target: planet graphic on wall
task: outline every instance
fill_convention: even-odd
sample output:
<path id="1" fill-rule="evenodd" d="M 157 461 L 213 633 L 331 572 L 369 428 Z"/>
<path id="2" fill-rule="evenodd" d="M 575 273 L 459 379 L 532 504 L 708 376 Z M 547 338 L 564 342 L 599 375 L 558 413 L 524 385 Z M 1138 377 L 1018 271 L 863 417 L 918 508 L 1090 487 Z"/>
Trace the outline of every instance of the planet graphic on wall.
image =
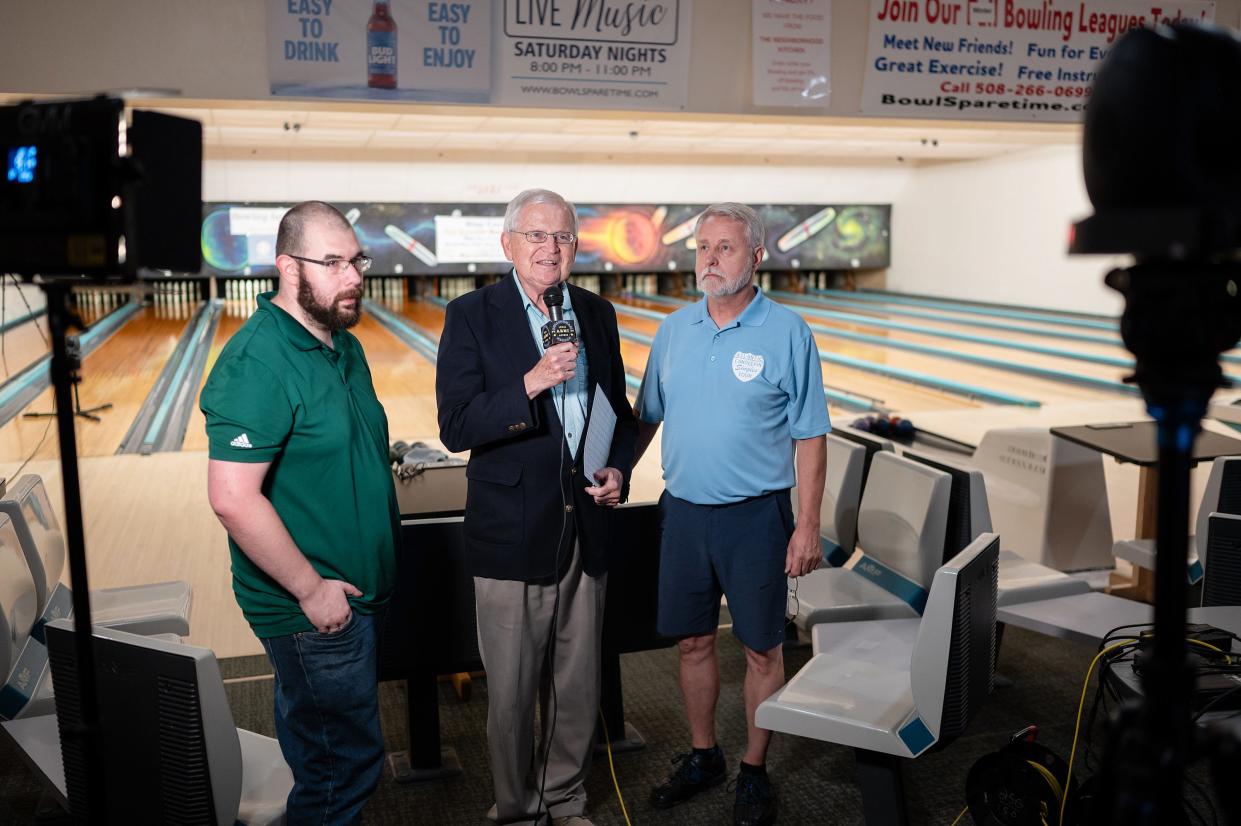
<path id="1" fill-rule="evenodd" d="M 597 252 L 603 258 L 617 264 L 630 266 L 648 263 L 661 251 L 659 231 L 651 216 L 634 210 L 619 210 L 584 219 L 579 234 L 581 247 L 584 252 Z"/>
<path id="2" fill-rule="evenodd" d="M 248 244 L 246 236 L 233 235 L 231 231 L 228 208 L 222 208 L 211 212 L 204 218 L 201 234 L 201 250 L 205 264 L 211 268 L 223 272 L 240 272 L 248 263 Z"/>

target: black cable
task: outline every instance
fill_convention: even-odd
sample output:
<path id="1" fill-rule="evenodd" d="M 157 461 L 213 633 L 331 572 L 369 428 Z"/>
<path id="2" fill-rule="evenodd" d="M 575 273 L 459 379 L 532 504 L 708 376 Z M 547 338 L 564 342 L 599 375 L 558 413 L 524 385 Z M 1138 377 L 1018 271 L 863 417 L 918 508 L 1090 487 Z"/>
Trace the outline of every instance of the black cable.
<path id="1" fill-rule="evenodd" d="M 565 488 L 565 461 L 567 454 L 567 444 L 564 419 L 567 402 L 567 385 L 561 382 L 561 402 L 559 414 L 562 433 L 559 453 L 558 484 L 562 502 L 562 525 L 555 550 L 552 576 L 555 584 L 555 595 L 546 651 L 546 659 L 550 683 L 552 712 L 550 726 L 543 734 L 545 745 L 535 824 L 539 823 L 544 808 L 545 788 L 551 747 L 558 715 L 558 697 L 555 681 L 555 653 L 560 595 L 559 561 L 568 521 L 568 495 Z M 553 406 L 555 408 L 555 391 L 552 390 Z M 548 810 L 549 821 L 553 818 Z"/>
<path id="2" fill-rule="evenodd" d="M 14 285 L 19 287 L 18 294 L 22 299 L 28 314 L 33 315 L 33 311 L 28 300 L 25 295 L 20 289 L 20 284 L 16 275 L 10 274 L 10 277 L 13 281 Z M 47 333 L 39 325 L 38 318 L 33 319 L 34 324 L 45 344 L 50 345 Z"/>
<path id="3" fill-rule="evenodd" d="M 55 415 L 49 417 L 38 443 L 17 469 L 10 478 L 15 479 L 19 477 L 24 469 L 37 454 L 46 440 L 52 424 L 56 421 Z M 33 310 L 20 287 L 20 283 L 15 275 L 9 274 L 14 286 L 18 288 L 18 293 L 26 307 L 28 314 L 32 314 Z M 3 289 L 4 285 L 0 279 L 0 324 L 3 319 L 3 303 L 6 293 Z M 49 343 L 47 336 L 38 324 L 38 319 L 33 319 L 34 323 L 45 343 Z M 2 353 L 3 343 L 8 334 L 0 332 L 0 353 Z M 52 405 L 52 414 L 56 411 L 55 398 L 53 394 Z M 8 376 L 7 360 L 5 361 L 5 372 Z"/>

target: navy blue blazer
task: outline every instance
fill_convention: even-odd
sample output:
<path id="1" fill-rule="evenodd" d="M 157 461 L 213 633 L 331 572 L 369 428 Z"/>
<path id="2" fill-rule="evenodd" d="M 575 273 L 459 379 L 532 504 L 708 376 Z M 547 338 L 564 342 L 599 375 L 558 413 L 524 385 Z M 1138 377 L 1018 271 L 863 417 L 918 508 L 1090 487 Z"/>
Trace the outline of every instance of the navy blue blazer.
<path id="1" fill-rule="evenodd" d="M 467 560 L 472 576 L 542 583 L 557 581 L 568 568 L 574 538 L 580 538 L 584 571 L 592 577 L 606 572 L 610 546 L 612 510 L 595 504 L 584 488 L 597 482 L 583 477 L 581 453 L 570 457 L 550 389 L 528 400 L 523 379 L 540 358 L 515 281 L 508 277 L 449 302 L 437 360 L 436 389 L 440 438 L 450 451 L 470 450 L 464 529 Z M 624 475 L 623 502 L 627 496 L 638 428 L 628 398 L 613 305 L 591 292 L 566 283 L 588 365 L 588 394 L 593 408 L 595 384 L 600 385 L 618 419 L 608 463 Z"/>

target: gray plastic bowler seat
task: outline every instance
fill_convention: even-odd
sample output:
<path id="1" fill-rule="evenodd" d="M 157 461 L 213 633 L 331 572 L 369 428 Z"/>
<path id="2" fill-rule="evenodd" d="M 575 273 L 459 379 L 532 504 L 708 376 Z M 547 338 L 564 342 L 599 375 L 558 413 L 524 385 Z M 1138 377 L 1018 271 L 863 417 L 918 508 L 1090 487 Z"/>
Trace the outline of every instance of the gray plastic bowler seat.
<path id="1" fill-rule="evenodd" d="M 993 531 L 985 480 L 982 472 L 952 461 L 906 450 L 905 457 L 950 474 L 952 484 L 943 560 L 947 561 L 981 534 Z M 1011 550 L 1001 550 L 999 556 L 998 604 L 1001 606 L 1088 592 L 1090 587 L 1086 581 L 1029 560 Z"/>
<path id="2" fill-rule="evenodd" d="M 0 515 L 0 714 L 5 705 L 2 687 L 25 644 L 38 617 L 37 595 L 34 581 L 8 516 Z"/>
<path id="3" fill-rule="evenodd" d="M 755 720 L 758 727 L 854 747 L 867 823 L 884 826 L 907 823 L 898 757 L 913 758 L 960 735 L 993 686 L 999 537 L 985 533 L 936 572 L 923 617 L 912 619 L 820 624 L 812 632 L 815 655 L 786 686 L 758 707 Z"/>
<path id="4" fill-rule="evenodd" d="M 38 475 L 27 474 L 20 477 L 0 503 L 0 511 L 11 519 L 34 581 L 38 598 L 38 613 L 44 613 L 52 602 L 50 618 L 69 616 L 71 608 L 67 587 L 58 597 L 56 591 L 65 562 L 66 550 L 65 540 L 41 479 Z M 190 585 L 182 580 L 95 590 L 90 591 L 92 622 L 142 635 L 165 634 L 188 635 L 192 593 Z"/>
<path id="5" fill-rule="evenodd" d="M 829 433 L 826 437 L 826 475 L 820 514 L 820 531 L 824 565 L 828 567 L 843 567 L 853 553 L 856 541 L 858 513 L 862 492 L 866 453 L 865 447 Z M 791 494 L 795 516 L 798 502 L 795 487 Z"/>
<path id="6" fill-rule="evenodd" d="M 1187 583 L 1194 586 L 1203 579 L 1207 552 L 1208 519 L 1212 513 L 1241 514 L 1241 457 L 1218 457 L 1213 461 L 1195 522 L 1195 535 L 1190 538 L 1187 563 Z M 1155 567 L 1155 538 L 1141 538 L 1116 541 L 1113 545 L 1113 555 L 1143 569 L 1153 571 Z"/>
<path id="7" fill-rule="evenodd" d="M 859 552 L 855 553 L 845 568 L 815 570 L 798 581 L 796 624 L 806 632 L 818 623 L 917 617 L 922 611 L 932 576 L 941 562 L 949 502 L 950 480 L 947 474 L 885 451 L 874 454 L 859 510 L 858 525 Z"/>
<path id="8" fill-rule="evenodd" d="M 164 813 L 163 822 L 211 823 L 226 826 L 236 823 L 270 826 L 285 823 L 286 799 L 292 787 L 293 778 L 275 739 L 235 728 L 216 658 L 211 650 L 95 626 L 94 632 L 97 661 L 128 664 L 161 663 L 172 657 L 187 665 L 193 675 L 188 679 L 166 673 L 101 667 L 97 689 L 100 705 L 100 729 L 112 805 L 142 822 L 154 822 L 153 813 Z M 58 732 L 60 722 L 71 728 L 82 715 L 74 690 L 56 703 L 56 714 L 0 724 L 42 778 L 70 810 L 83 802 L 80 789 L 86 773 L 79 747 L 72 741 L 62 742 Z M 49 623 L 48 636 L 54 680 L 76 683 L 72 622 L 62 619 Z M 158 729 L 160 736 L 126 737 L 132 727 L 147 734 Z M 149 775 L 135 769 L 135 764 L 158 770 Z M 168 812 L 189 813 L 174 821 L 167 818 Z"/>

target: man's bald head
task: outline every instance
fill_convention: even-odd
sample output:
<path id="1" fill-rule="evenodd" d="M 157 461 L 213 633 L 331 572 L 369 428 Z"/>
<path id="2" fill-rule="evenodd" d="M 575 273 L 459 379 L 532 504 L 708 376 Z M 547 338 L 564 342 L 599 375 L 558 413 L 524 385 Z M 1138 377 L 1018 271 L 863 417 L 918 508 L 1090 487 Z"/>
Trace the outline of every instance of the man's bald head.
<path id="1" fill-rule="evenodd" d="M 306 232 L 310 226 L 320 221 L 330 225 L 334 224 L 346 230 L 352 230 L 352 226 L 341 212 L 331 205 L 321 201 L 306 201 L 293 206 L 283 217 L 279 225 L 276 241 L 276 255 L 299 255 L 304 253 Z"/>

